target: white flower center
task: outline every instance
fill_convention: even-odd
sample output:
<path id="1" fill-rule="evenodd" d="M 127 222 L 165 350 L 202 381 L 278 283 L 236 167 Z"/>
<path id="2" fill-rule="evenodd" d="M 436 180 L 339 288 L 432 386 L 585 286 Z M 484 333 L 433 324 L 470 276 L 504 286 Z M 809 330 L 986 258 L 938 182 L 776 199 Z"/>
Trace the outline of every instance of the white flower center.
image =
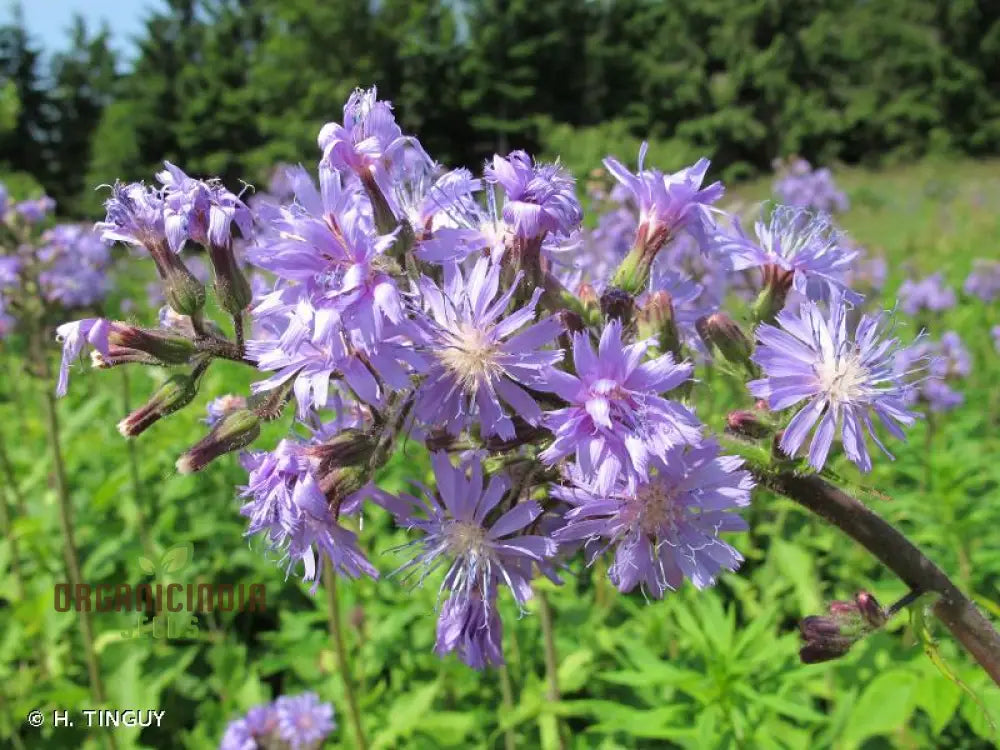
<path id="1" fill-rule="evenodd" d="M 474 523 L 461 521 L 453 521 L 448 527 L 446 534 L 449 546 L 456 557 L 466 557 L 475 559 L 485 557 L 485 548 L 486 530 L 480 525 Z"/>
<path id="2" fill-rule="evenodd" d="M 832 359 L 825 359 L 814 365 L 820 390 L 830 401 L 836 404 L 841 404 L 855 400 L 864 393 L 864 387 L 869 378 L 868 370 L 863 365 L 856 354 L 851 354 L 844 356 L 838 356 Z"/>
<path id="3" fill-rule="evenodd" d="M 442 349 L 434 353 L 439 361 L 457 380 L 465 392 L 472 393 L 476 391 L 480 383 L 502 372 L 502 367 L 497 360 L 499 347 L 489 334 L 488 330 L 479 329 L 468 323 L 462 323 L 457 330 L 449 333 L 448 340 Z"/>

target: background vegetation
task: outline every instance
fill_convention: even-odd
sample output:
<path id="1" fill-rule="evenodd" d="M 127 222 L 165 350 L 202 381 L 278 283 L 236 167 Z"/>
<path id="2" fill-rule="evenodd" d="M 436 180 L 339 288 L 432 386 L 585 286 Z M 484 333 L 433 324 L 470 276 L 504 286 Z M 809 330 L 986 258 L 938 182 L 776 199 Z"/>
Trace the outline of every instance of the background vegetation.
<path id="1" fill-rule="evenodd" d="M 883 162 L 930 154 L 996 154 L 1000 143 L 1000 19 L 988 2 L 904 0 L 613 2 L 429 1 L 170 0 L 168 12 L 151 18 L 134 64 L 117 68 L 104 33 L 77 26 L 70 50 L 45 61 L 16 21 L 0 30 L 0 107 L 0 178 L 20 197 L 44 185 L 66 215 L 99 218 L 93 186 L 120 178 L 147 178 L 163 157 L 229 182 L 262 180 L 277 160 L 312 162 L 318 126 L 333 118 L 350 88 L 374 81 L 438 159 L 473 165 L 495 149 L 524 146 L 563 157 L 580 178 L 608 151 L 631 158 L 641 138 L 654 135 L 653 162 L 669 170 L 704 152 L 728 178 L 767 171 L 772 158 L 795 151 L 822 161 Z M 828 665 L 799 665 L 796 621 L 865 587 L 886 604 L 906 591 L 867 554 L 787 501 L 759 492 L 749 513 L 752 531 L 733 540 L 749 561 L 708 593 L 683 590 L 658 603 L 616 593 L 601 569 L 575 568 L 564 587 L 548 591 L 555 613 L 561 702 L 547 702 L 538 611 L 519 618 L 503 599 L 508 669 L 481 673 L 432 655 L 435 585 L 410 591 L 391 578 L 340 586 L 367 731 L 375 748 L 556 747 L 557 719 L 570 729 L 572 748 L 986 748 L 995 746 L 987 712 L 1000 721 L 1000 694 L 945 635 L 940 652 L 980 703 L 938 672 L 901 620 Z M 119 730 L 119 747 L 208 748 L 216 746 L 227 721 L 277 694 L 315 690 L 339 711 L 332 747 L 352 747 L 326 621 L 327 602 L 244 541 L 235 488 L 246 477 L 232 456 L 191 477 L 174 473 L 174 458 L 203 433 L 199 412 L 210 394 L 244 391 L 246 373 L 222 367 L 211 370 L 196 405 L 156 426 L 129 451 L 114 423 L 153 390 L 159 373 L 79 372 L 59 413 L 86 582 L 151 582 L 141 560 L 190 541 L 194 555 L 175 576 L 184 582 L 266 583 L 267 612 L 198 617 L 196 637 L 124 639 L 134 620 L 124 613 L 94 615 L 109 704 L 166 710 L 162 730 Z M 22 723 L 29 710 L 82 707 L 90 703 L 76 616 L 53 609 L 53 585 L 65 580 L 54 482 L 41 409 L 43 383 L 28 377 L 21 341 L 0 348 L 0 508 L 0 745 L 30 748 L 98 748 L 100 739 L 78 727 L 29 729 Z M 961 408 L 914 428 L 894 462 L 881 461 L 864 483 L 888 494 L 864 497 L 911 536 L 995 617 L 1000 615 L 1000 357 L 988 333 L 1000 310 L 964 297 L 930 329 L 959 331 L 975 360 Z M 888 305 L 903 279 L 940 270 L 957 290 L 977 257 L 1000 258 L 1000 166 L 995 162 L 938 158 L 882 172 L 856 166 L 835 172 L 853 205 L 842 221 L 857 241 L 889 259 Z M 153 270 L 123 257 L 108 314 L 150 322 L 144 290 Z M 377 509 L 367 517 L 361 539 L 381 569 L 392 570 L 402 536 Z M 427 472 L 420 449 L 410 445 L 381 478 L 390 491 Z M 731 199 L 753 202 L 770 194 L 769 177 L 736 186 Z M 728 397 L 720 383 L 717 405 L 700 407 L 700 416 L 718 426 Z M 288 425 L 281 422 L 261 439 L 270 446 Z"/>

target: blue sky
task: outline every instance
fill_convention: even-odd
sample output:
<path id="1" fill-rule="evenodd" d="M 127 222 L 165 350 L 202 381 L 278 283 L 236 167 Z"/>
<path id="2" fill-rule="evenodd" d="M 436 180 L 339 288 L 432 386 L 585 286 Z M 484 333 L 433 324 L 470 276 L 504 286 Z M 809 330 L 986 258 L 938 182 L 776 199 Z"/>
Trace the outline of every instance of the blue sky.
<path id="1" fill-rule="evenodd" d="M 153 10 L 162 7 L 160 0 L 23 0 L 21 4 L 27 28 L 36 42 L 41 44 L 47 53 L 66 47 L 67 31 L 75 14 L 83 15 L 91 29 L 98 29 L 102 22 L 107 22 L 112 33 L 114 47 L 121 52 L 132 53 L 133 46 L 129 39 L 142 31 L 144 18 Z M 0 8 L 8 18 L 11 2 L 0 3 Z"/>

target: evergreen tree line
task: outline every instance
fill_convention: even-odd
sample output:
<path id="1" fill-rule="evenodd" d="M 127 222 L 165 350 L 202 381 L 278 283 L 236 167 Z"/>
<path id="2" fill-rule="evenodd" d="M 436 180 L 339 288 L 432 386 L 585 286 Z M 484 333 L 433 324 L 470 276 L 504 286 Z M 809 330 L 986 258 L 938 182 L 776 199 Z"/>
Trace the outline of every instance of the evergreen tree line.
<path id="1" fill-rule="evenodd" d="M 199 175 L 220 174 L 231 185 L 263 181 L 276 161 L 309 162 L 316 156 L 315 136 L 322 123 L 339 118 L 341 105 L 353 87 L 377 83 L 381 95 L 394 101 L 400 121 L 441 161 L 475 167 L 494 150 L 554 148 L 581 131 L 657 139 L 712 158 L 716 169 L 731 177 L 768 169 L 773 158 L 795 152 L 817 161 L 874 162 L 940 152 L 983 154 L 1000 151 L 1000 0 L 326 0 L 167 0 L 164 11 L 149 15 L 134 60 L 118 74 L 106 31 L 91 32 L 78 20 L 65 51 L 44 59 L 16 16 L 0 29 L 0 90 L 13 83 L 17 101 L 13 126 L 0 133 L 0 166 L 33 174 L 69 212 L 93 211 L 100 199 L 92 187 L 115 180 L 145 178 L 165 158 Z"/>

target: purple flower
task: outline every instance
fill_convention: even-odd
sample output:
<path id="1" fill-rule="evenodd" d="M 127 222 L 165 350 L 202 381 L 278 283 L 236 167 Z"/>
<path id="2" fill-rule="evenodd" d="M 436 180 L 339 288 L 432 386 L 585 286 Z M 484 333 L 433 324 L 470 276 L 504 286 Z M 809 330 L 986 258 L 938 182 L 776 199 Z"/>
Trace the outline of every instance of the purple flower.
<path id="1" fill-rule="evenodd" d="M 124 184 L 117 181 L 112 188 L 112 196 L 105 202 L 106 220 L 95 224 L 95 229 L 100 232 L 103 240 L 109 242 L 123 242 L 137 246 L 154 247 L 166 242 L 163 201 L 158 192 L 140 183 Z"/>
<path id="2" fill-rule="evenodd" d="M 828 168 L 813 169 L 809 162 L 798 157 L 781 171 L 780 178 L 774 185 L 774 189 L 781 203 L 827 213 L 844 212 L 850 207 L 846 194 L 835 186 L 832 174 Z"/>
<path id="3" fill-rule="evenodd" d="M 326 557 L 337 571 L 353 578 L 365 574 L 377 579 L 378 573 L 358 548 L 356 535 L 338 524 L 331 511 L 326 497 L 313 473 L 313 466 L 306 452 L 306 445 L 292 440 L 282 440 L 273 452 L 256 452 L 242 454 L 242 465 L 249 472 L 248 484 L 242 488 L 241 496 L 249 499 L 239 512 L 250 520 L 246 535 L 263 534 L 272 549 L 283 550 L 289 572 L 300 560 L 304 567 L 304 580 L 313 582 L 313 591 L 318 585 L 322 558 Z"/>
<path id="4" fill-rule="evenodd" d="M 612 176 L 629 190 L 639 210 L 639 223 L 636 244 L 657 249 L 683 231 L 693 235 L 703 249 L 707 248 L 707 235 L 715 226 L 712 205 L 722 197 L 724 190 L 719 181 L 703 188 L 701 186 L 711 161 L 703 158 L 691 166 L 669 176 L 656 169 L 644 170 L 644 163 L 649 144 L 644 141 L 640 148 L 636 175 L 632 174 L 618 160 L 609 156 L 602 161 Z"/>
<path id="5" fill-rule="evenodd" d="M 939 377 L 952 378 L 967 377 L 971 372 L 972 366 L 971 355 L 956 331 L 947 331 L 941 337 L 939 351 L 939 361 L 931 366 L 931 374 Z"/>
<path id="6" fill-rule="evenodd" d="M 903 311 L 912 316 L 918 315 L 925 309 L 935 314 L 954 307 L 956 300 L 954 292 L 944 284 L 942 274 L 938 272 L 918 281 L 906 280 L 901 286 L 898 293 Z"/>
<path id="7" fill-rule="evenodd" d="M 15 212 L 28 224 L 36 224 L 40 222 L 50 213 L 54 210 L 56 203 L 51 197 L 44 195 L 38 198 L 22 201 L 14 205 Z"/>
<path id="8" fill-rule="evenodd" d="M 608 575 L 617 588 L 625 593 L 640 585 L 644 593 L 660 599 L 667 590 L 677 590 L 686 576 L 699 590 L 713 585 L 720 570 L 736 571 L 743 559 L 737 551 L 718 537 L 721 531 L 745 531 L 748 524 L 733 510 L 749 505 L 753 483 L 749 471 L 741 470 L 742 458 L 721 455 L 716 443 L 709 440 L 693 447 L 675 446 L 662 457 L 651 457 L 647 479 L 638 481 L 620 476 L 609 490 L 601 491 L 572 471 L 572 486 L 555 486 L 551 493 L 574 506 L 566 515 L 566 525 L 554 534 L 558 542 L 586 540 L 591 562 L 611 546 L 615 546 L 615 558 Z"/>
<path id="9" fill-rule="evenodd" d="M 62 342 L 62 358 L 56 391 L 57 398 L 65 395 L 67 391 L 70 364 L 79 356 L 88 343 L 102 354 L 107 355 L 109 348 L 108 337 L 113 324 L 108 320 L 101 318 L 89 318 L 59 325 L 56 330 L 56 340 Z"/>
<path id="10" fill-rule="evenodd" d="M 594 483 L 597 492 L 608 492 L 623 471 L 640 479 L 647 479 L 650 456 L 665 457 L 668 450 L 676 445 L 697 442 L 700 438 L 701 426 L 694 414 L 682 404 L 662 398 L 660 394 L 679 386 L 691 376 L 692 366 L 688 363 L 676 363 L 669 353 L 640 364 L 650 344 L 648 340 L 624 347 L 620 321 L 614 320 L 605 326 L 596 355 L 587 332 L 573 334 L 575 375 L 554 369 L 548 371 L 543 389 L 552 391 L 568 403 L 568 407 L 547 412 L 545 424 L 557 437 L 552 445 L 539 455 L 545 463 L 552 464 L 574 451 L 581 478 Z"/>
<path id="11" fill-rule="evenodd" d="M 156 174 L 157 179 L 163 184 L 164 206 L 164 225 L 169 247 L 175 252 L 180 252 L 188 239 L 204 246 L 226 247 L 230 245 L 232 224 L 236 224 L 244 238 L 249 237 L 252 230 L 253 219 L 249 209 L 238 197 L 226 189 L 217 181 L 204 182 L 192 178 L 172 163 L 164 161 L 166 169 Z"/>
<path id="12" fill-rule="evenodd" d="M 785 277 L 794 289 L 812 300 L 825 300 L 830 292 L 841 292 L 852 302 L 860 301 L 860 295 L 853 294 L 846 286 L 844 279 L 858 253 L 851 249 L 826 214 L 812 214 L 801 208 L 778 205 L 767 220 L 763 216 L 755 222 L 756 242 L 745 235 L 738 221 L 734 220 L 733 233 L 720 235 L 715 243 L 719 254 L 737 271 L 755 267 L 771 268 L 776 273 Z"/>
<path id="13" fill-rule="evenodd" d="M 1000 325 L 992 327 L 991 332 L 994 342 L 994 346 L 998 353 L 1000 353 Z"/>
<path id="14" fill-rule="evenodd" d="M 275 701 L 274 708 L 278 722 L 278 736 L 287 743 L 292 750 L 299 750 L 303 748 L 316 748 L 335 728 L 333 707 L 327 703 L 322 703 L 315 693 L 309 692 L 294 696 L 282 696 Z"/>
<path id="15" fill-rule="evenodd" d="M 324 125 L 318 136 L 318 144 L 323 153 L 323 162 L 334 170 L 350 172 L 363 176 L 369 174 L 377 167 L 385 168 L 397 149 L 407 142 L 395 120 L 390 102 L 378 100 L 376 87 L 367 90 L 357 89 L 349 98 L 343 109 L 343 124 L 330 122 Z"/>
<path id="16" fill-rule="evenodd" d="M 342 187 L 340 174 L 324 169 L 320 170 L 321 190 L 317 191 L 306 171 L 301 168 L 291 174 L 295 184 L 297 204 L 284 208 L 272 222 L 269 233 L 248 255 L 255 265 L 272 272 L 280 278 L 299 283 L 315 307 L 335 312 L 345 327 L 352 331 L 352 341 L 369 351 L 376 346 L 388 325 L 402 323 L 404 315 L 401 296 L 391 271 L 395 263 L 384 254 L 395 241 L 395 235 L 377 235 L 366 202 L 356 189 Z"/>
<path id="17" fill-rule="evenodd" d="M 20 283 L 21 259 L 15 256 L 8 256 L 4 257 L 0 257 L 0 290 L 8 287 L 15 286 Z"/>
<path id="18" fill-rule="evenodd" d="M 985 302 L 989 303 L 1000 297 L 1000 261 L 995 261 L 983 259 L 977 259 L 974 264 L 974 268 L 967 278 L 964 284 L 964 291 L 968 294 L 977 296 Z"/>
<path id="19" fill-rule="evenodd" d="M 894 356 L 899 347 L 898 339 L 885 337 L 881 329 L 884 319 L 881 313 L 862 315 L 852 338 L 847 331 L 848 307 L 842 299 L 831 300 L 829 316 L 824 317 L 817 305 L 809 301 L 803 303 L 797 314 L 787 310 L 777 316 L 778 327 L 766 324 L 759 326 L 756 333 L 759 343 L 752 359 L 764 369 L 765 378 L 748 383 L 748 388 L 755 397 L 765 399 L 772 410 L 780 411 L 806 400 L 807 404 L 791 419 L 780 441 L 781 448 L 790 457 L 797 453 L 811 430 L 819 423 L 809 449 L 809 462 L 817 471 L 824 467 L 835 433 L 839 430 L 847 457 L 864 472 L 870 471 L 872 466 L 865 440 L 866 431 L 887 456 L 892 457 L 876 435 L 870 415 L 873 411 L 888 431 L 899 439 L 906 440 L 900 425 L 911 425 L 917 416 L 905 408 L 905 374 L 894 369 Z"/>
<path id="20" fill-rule="evenodd" d="M 206 407 L 207 416 L 202 421 L 210 427 L 214 426 L 219 420 L 227 414 L 233 411 L 246 408 L 247 404 L 244 397 L 231 394 L 227 394 L 213 399 Z"/>
<path id="21" fill-rule="evenodd" d="M 921 401 L 933 412 L 943 412 L 952 410 L 964 402 L 964 395 L 953 389 L 949 382 L 967 376 L 971 371 L 971 356 L 956 332 L 950 331 L 944 334 L 937 343 L 922 339 L 911 346 L 896 353 L 894 361 L 896 372 L 902 374 L 926 362 L 927 376 L 909 386 L 905 395 L 905 401 L 909 406 Z"/>
<path id="22" fill-rule="evenodd" d="M 444 567 L 446 572 L 439 591 L 467 597 L 477 592 L 489 592 L 496 582 L 503 582 L 510 588 L 517 603 L 521 605 L 533 595 L 530 585 L 531 564 L 541 562 L 555 554 L 557 545 L 548 537 L 523 533 L 543 512 L 536 501 L 522 500 L 502 514 L 494 513 L 510 486 L 505 477 L 494 476 L 485 481 L 482 463 L 478 457 L 471 457 L 463 466 L 453 467 L 446 453 L 432 453 L 431 459 L 437 486 L 435 494 L 425 488 L 422 500 L 403 493 L 399 498 L 384 496 L 380 500 L 396 517 L 397 524 L 423 532 L 423 538 L 410 544 L 418 544 L 422 550 L 400 567 L 399 571 L 418 570 L 420 584 L 435 569 Z"/>
<path id="23" fill-rule="evenodd" d="M 501 185 L 506 193 L 502 213 L 503 218 L 516 238 L 528 240 L 550 233 L 567 235 L 582 222 L 582 209 L 576 196 L 574 180 L 565 169 L 556 164 L 536 164 L 526 152 L 518 150 L 510 153 L 506 158 L 495 155 L 491 164 L 487 164 L 483 174 L 487 182 Z"/>
<path id="24" fill-rule="evenodd" d="M 456 592 L 450 596 L 441 609 L 438 619 L 434 651 L 439 657 L 455 651 L 463 663 L 479 671 L 488 666 L 500 665 L 504 663 L 502 651 L 502 623 L 496 605 L 496 587 L 491 585 L 491 593 L 484 598 L 477 587 L 467 593 Z"/>
<path id="25" fill-rule="evenodd" d="M 46 265 L 39 274 L 39 281 L 44 295 L 48 301 L 61 305 L 66 308 L 83 307 L 95 304 L 105 296 L 108 288 L 107 269 L 111 259 L 108 247 L 91 228 L 72 224 L 60 224 L 46 231 L 41 238 L 43 244 L 38 248 L 37 257 Z"/>
<path id="26" fill-rule="evenodd" d="M 252 707 L 245 716 L 230 722 L 222 739 L 219 750 L 259 750 L 267 740 L 271 739 L 277 730 L 278 722 L 278 716 L 272 704 Z"/>
<path id="27" fill-rule="evenodd" d="M 516 288 L 516 283 L 498 297 L 501 267 L 485 257 L 479 260 L 465 279 L 457 268 L 449 273 L 443 291 L 424 276 L 419 286 L 428 313 L 417 321 L 424 332 L 424 346 L 429 362 L 425 378 L 417 392 L 416 415 L 425 423 L 444 426 L 455 435 L 478 416 L 482 437 L 498 435 L 505 439 L 514 437 L 514 427 L 504 403 L 532 425 L 542 418 L 541 408 L 520 385 L 537 386 L 543 370 L 561 360 L 562 350 L 543 350 L 561 331 L 561 326 L 553 316 L 534 323 L 535 308 L 542 291 L 537 290 L 528 304 L 506 317 L 502 317 Z"/>

